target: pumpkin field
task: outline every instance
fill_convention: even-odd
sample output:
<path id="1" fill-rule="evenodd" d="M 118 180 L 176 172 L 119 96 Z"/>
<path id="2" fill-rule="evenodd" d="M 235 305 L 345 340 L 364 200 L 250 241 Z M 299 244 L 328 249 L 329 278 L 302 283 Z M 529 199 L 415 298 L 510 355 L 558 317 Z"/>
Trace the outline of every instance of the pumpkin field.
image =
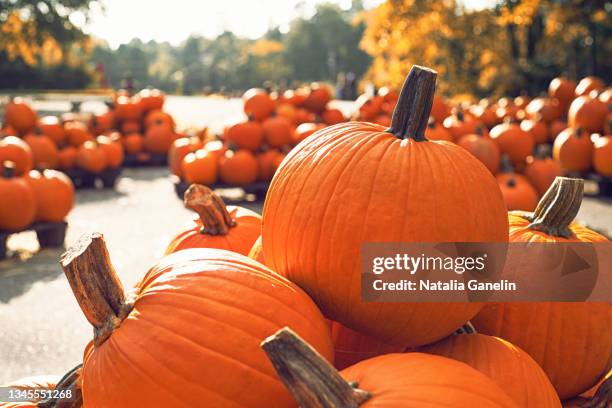
<path id="1" fill-rule="evenodd" d="M 95 2 L 0 2 L 0 58 L 0 153 L 0 408 L 239 408 L 410 408 L 415 407 L 612 408 L 612 229 L 612 90 L 608 65 L 610 6 L 549 1 L 449 2 L 394 1 L 296 4 L 287 23 L 263 1 L 261 13 L 280 19 L 255 40 L 230 24 L 213 39 L 193 34 L 178 46 L 169 38 L 141 35 L 114 48 L 115 39 L 87 19 L 104 19 Z M 504 245 L 501 278 L 520 277 L 529 289 L 541 281 L 511 259 L 511 244 L 546 249 L 563 277 L 571 275 L 568 244 L 589 250 L 596 264 L 574 251 L 579 271 L 596 271 L 585 297 L 555 297 L 552 281 L 545 301 L 489 301 L 467 295 L 459 300 L 440 290 L 434 301 L 415 301 L 407 291 L 399 302 L 363 300 L 368 276 L 385 273 L 363 265 L 369 245 L 430 244 L 456 261 L 477 257 L 486 246 Z M 442 266 L 410 272 L 434 280 Z M 108 0 L 108 19 L 123 6 Z M 491 55 L 511 68 L 489 66 Z M 324 44 L 328 52 L 322 58 L 312 47 Z M 151 65 L 139 72 L 136 60 Z M 236 67 L 226 68 L 229 57 L 235 58 Z M 452 273 L 467 282 L 463 269 Z M 542 50 L 544 64 L 531 48 Z M 80 26 L 76 13 L 87 17 Z"/>

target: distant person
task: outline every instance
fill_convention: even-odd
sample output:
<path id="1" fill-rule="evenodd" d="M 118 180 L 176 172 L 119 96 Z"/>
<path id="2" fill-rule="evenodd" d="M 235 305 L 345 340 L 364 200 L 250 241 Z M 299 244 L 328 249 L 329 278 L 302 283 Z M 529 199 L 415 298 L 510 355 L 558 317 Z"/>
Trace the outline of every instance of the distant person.
<path id="1" fill-rule="evenodd" d="M 346 98 L 350 100 L 355 100 L 357 97 L 357 79 L 355 73 L 349 71 L 346 75 Z"/>

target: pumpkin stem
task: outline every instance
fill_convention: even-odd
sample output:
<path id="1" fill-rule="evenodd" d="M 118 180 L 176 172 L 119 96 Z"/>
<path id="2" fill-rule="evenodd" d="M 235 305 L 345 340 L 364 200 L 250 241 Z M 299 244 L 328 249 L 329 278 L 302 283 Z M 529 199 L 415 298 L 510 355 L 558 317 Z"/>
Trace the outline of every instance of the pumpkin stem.
<path id="1" fill-rule="evenodd" d="M 122 322 L 132 310 L 134 301 L 133 296 L 126 297 L 123 286 L 111 264 L 109 254 L 102 235 L 98 233 L 85 234 L 61 256 L 61 265 L 77 300 L 85 316 L 94 328 L 94 344 L 98 346 L 102 344 Z"/>
<path id="2" fill-rule="evenodd" d="M 69 390 L 71 391 L 71 397 L 66 399 L 59 397 L 51 398 L 38 402 L 37 408 L 79 408 L 83 405 L 81 387 L 82 364 L 80 364 L 64 375 L 60 381 L 55 385 L 54 390 L 62 391 Z"/>
<path id="3" fill-rule="evenodd" d="M 461 327 L 455 331 L 455 334 L 475 334 L 478 332 L 470 321 L 468 321 Z"/>
<path id="4" fill-rule="evenodd" d="M 350 384 L 340 376 L 337 370 L 316 351 L 289 328 L 283 328 L 262 342 L 261 346 L 268 356 L 281 380 L 289 390 L 302 408 L 357 408 L 372 396 L 367 392 L 356 388 L 356 384 Z"/>
<path id="5" fill-rule="evenodd" d="M 411 69 L 404 83 L 392 117 L 391 127 L 386 131 L 395 135 L 401 139 L 409 138 L 416 141 L 423 141 L 427 140 L 424 134 L 429 118 L 433 102 L 437 72 L 428 68 L 414 65 Z"/>
<path id="6" fill-rule="evenodd" d="M 15 170 L 16 166 L 15 162 L 11 161 L 4 161 L 2 164 L 2 174 L 3 178 L 9 179 L 14 177 L 15 175 Z"/>
<path id="7" fill-rule="evenodd" d="M 211 235 L 226 235 L 231 227 L 235 227 L 236 223 L 227 210 L 223 200 L 209 188 L 203 185 L 193 184 L 187 190 L 184 195 L 184 205 L 196 212 L 199 216 L 202 224 L 201 233 Z"/>
<path id="8" fill-rule="evenodd" d="M 535 230 L 542 231 L 550 235 L 568 238 L 573 235 L 569 227 L 571 223 L 575 218 L 580 208 L 583 195 L 584 180 L 576 178 L 556 177 L 553 183 L 541 199 L 538 204 L 530 219 L 531 223 L 528 227 Z"/>
<path id="9" fill-rule="evenodd" d="M 603 382 L 598 388 L 595 394 L 591 400 L 583 405 L 584 408 L 607 408 L 611 406 L 612 402 L 612 376 Z"/>

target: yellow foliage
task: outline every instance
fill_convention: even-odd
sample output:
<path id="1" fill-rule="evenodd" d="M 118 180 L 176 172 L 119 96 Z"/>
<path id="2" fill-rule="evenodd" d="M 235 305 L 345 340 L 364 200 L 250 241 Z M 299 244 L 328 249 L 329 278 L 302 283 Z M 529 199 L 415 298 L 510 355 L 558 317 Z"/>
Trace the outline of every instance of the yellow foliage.
<path id="1" fill-rule="evenodd" d="M 278 53 L 282 52 L 284 48 L 281 42 L 265 39 L 259 39 L 252 45 L 250 49 L 250 53 L 257 56 L 265 56 L 269 54 Z"/>

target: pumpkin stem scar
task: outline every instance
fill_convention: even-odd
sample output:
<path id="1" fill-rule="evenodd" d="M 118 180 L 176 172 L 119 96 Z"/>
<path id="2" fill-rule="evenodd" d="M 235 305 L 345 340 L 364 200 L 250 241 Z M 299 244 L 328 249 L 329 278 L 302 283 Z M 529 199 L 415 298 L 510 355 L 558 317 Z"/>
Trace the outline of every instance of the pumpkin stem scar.
<path id="1" fill-rule="evenodd" d="M 357 408 L 372 396 L 366 391 L 356 388 L 356 384 L 352 384 L 343 379 L 335 368 L 328 362 L 315 350 L 290 329 L 286 327 L 264 340 L 260 345 L 268 356 L 279 377 L 292 394 L 301 408 Z"/>
<path id="2" fill-rule="evenodd" d="M 584 179 L 561 177 L 557 177 L 539 202 L 533 214 L 527 216 L 527 219 L 531 222 L 528 228 L 544 232 L 549 235 L 567 238 L 570 238 L 573 234 L 569 227 L 571 223 L 575 218 L 580 208 L 583 195 L 584 183 Z"/>
<path id="3" fill-rule="evenodd" d="M 611 406 L 612 400 L 612 376 L 604 381 L 598 388 L 595 394 L 591 400 L 583 405 L 586 408 L 607 408 Z"/>
<path id="4" fill-rule="evenodd" d="M 76 298 L 85 316 L 94 328 L 94 343 L 97 347 L 104 342 L 129 314 L 133 308 L 135 296 L 134 292 L 127 296 L 112 264 L 102 234 L 98 233 L 83 234 L 83 236 L 61 256 L 60 263 Z"/>
<path id="5" fill-rule="evenodd" d="M 231 216 L 227 210 L 224 202 L 216 193 L 206 186 L 197 184 L 193 184 L 187 190 L 184 195 L 184 202 L 185 206 L 196 212 L 199 216 L 202 224 L 201 233 L 211 235 L 226 235 L 231 227 L 236 226 L 236 221 Z"/>
<path id="6" fill-rule="evenodd" d="M 16 165 L 15 162 L 11 161 L 4 161 L 2 164 L 2 173 L 3 177 L 9 179 L 14 177 L 15 175 L 15 169 Z"/>
<path id="7" fill-rule="evenodd" d="M 416 141 L 426 141 L 425 132 L 429 119 L 434 97 L 437 72 L 429 68 L 414 65 L 411 69 L 404 83 L 392 117 L 391 127 L 386 131 L 395 135 L 401 139 L 409 138 Z"/>

